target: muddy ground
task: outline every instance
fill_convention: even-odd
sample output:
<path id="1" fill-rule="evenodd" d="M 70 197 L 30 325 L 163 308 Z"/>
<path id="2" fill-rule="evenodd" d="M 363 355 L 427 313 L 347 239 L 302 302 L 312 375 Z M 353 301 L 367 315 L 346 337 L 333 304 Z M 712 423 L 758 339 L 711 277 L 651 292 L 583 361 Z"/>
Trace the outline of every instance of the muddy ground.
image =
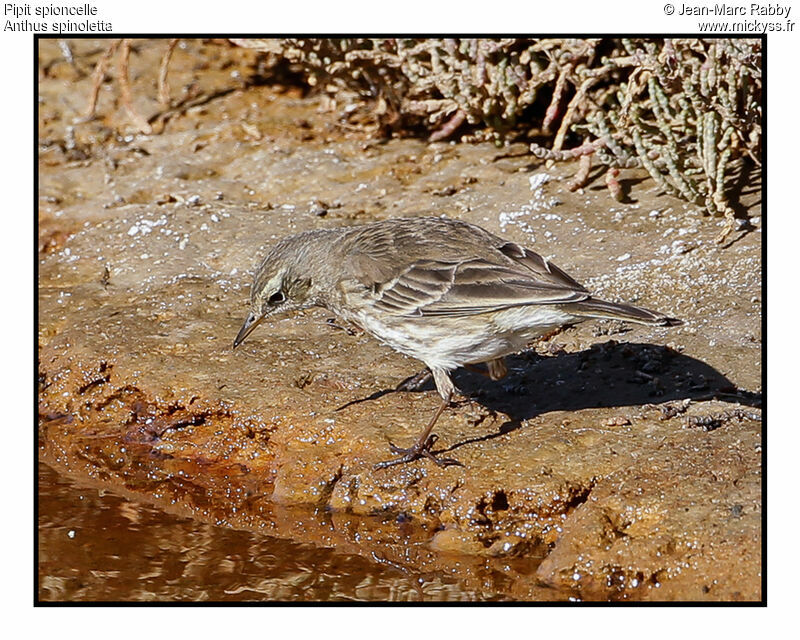
<path id="1" fill-rule="evenodd" d="M 413 139 L 372 140 L 344 122 L 328 101 L 268 76 L 254 53 L 211 42 L 187 41 L 176 49 L 170 71 L 172 107 L 159 106 L 155 84 L 164 41 L 137 41 L 130 68 L 135 105 L 157 132 L 136 134 L 110 80 L 101 89 L 97 118 L 76 123 L 88 100 L 91 70 L 107 42 L 87 40 L 71 42 L 72 65 L 54 40 L 41 40 L 39 93 L 39 459 L 65 476 L 182 517 L 231 530 L 256 532 L 394 567 L 399 573 L 456 584 L 446 597 L 510 599 L 758 600 L 761 596 L 761 227 L 759 177 L 750 175 L 738 200 L 751 221 L 726 247 L 713 244 L 721 225 L 688 204 L 657 193 L 651 180 L 637 170 L 622 171 L 628 201 L 614 202 L 599 179 L 574 194 L 565 187 L 575 166 L 544 166 L 520 145 L 434 143 Z M 394 387 L 423 366 L 364 335 L 336 328 L 322 309 L 264 322 L 235 353 L 230 346 L 247 312 L 252 271 L 274 240 L 298 231 L 423 213 L 467 220 L 539 251 L 604 298 L 631 301 L 684 319 L 680 328 L 648 328 L 607 321 L 579 324 L 509 359 L 510 376 L 496 383 L 462 370 L 454 378 L 465 395 L 437 423 L 437 448 L 464 464 L 440 469 L 426 460 L 375 471 L 372 465 L 389 457 L 388 442 L 411 443 L 439 402 L 431 384 L 419 392 L 394 392 Z M 51 568 L 41 565 L 41 598 L 93 597 L 44 589 Z M 132 589 L 114 599 L 158 598 L 160 593 Z M 325 593 L 300 591 L 285 597 L 325 599 Z M 47 557 L 49 537 L 41 537 L 39 551 Z M 383 599 L 393 595 L 377 591 L 360 597 Z"/>

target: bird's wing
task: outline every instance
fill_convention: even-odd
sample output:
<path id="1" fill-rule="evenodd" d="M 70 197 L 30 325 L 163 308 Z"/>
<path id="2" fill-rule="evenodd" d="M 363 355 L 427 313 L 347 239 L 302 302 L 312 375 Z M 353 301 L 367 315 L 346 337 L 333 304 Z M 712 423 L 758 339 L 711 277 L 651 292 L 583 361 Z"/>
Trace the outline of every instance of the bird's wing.
<path id="1" fill-rule="evenodd" d="M 587 290 L 560 269 L 532 251 L 510 242 L 497 247 L 497 255 L 451 260 L 417 260 L 397 274 L 383 282 L 371 282 L 377 308 L 395 315 L 466 316 L 531 304 L 558 304 L 582 301 L 589 297 Z"/>

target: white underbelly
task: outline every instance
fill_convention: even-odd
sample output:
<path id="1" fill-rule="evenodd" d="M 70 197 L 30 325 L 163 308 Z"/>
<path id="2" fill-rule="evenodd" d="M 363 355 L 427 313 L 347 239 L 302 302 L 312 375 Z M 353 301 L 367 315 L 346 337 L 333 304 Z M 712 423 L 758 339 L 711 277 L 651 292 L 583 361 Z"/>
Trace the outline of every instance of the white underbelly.
<path id="1" fill-rule="evenodd" d="M 423 361 L 429 366 L 450 370 L 466 364 L 480 363 L 516 352 L 524 348 L 527 343 L 564 325 L 575 321 L 576 317 L 545 305 L 512 308 L 498 312 L 469 316 L 444 318 L 435 316 L 403 317 L 360 313 L 352 319 L 365 330 L 395 350 Z"/>

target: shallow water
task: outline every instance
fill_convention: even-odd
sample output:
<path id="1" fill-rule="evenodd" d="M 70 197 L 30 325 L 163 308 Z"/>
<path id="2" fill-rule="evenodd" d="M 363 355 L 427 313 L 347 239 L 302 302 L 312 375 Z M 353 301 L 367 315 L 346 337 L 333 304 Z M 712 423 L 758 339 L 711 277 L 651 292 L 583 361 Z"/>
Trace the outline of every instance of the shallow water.
<path id="1" fill-rule="evenodd" d="M 262 534 L 211 525 L 164 512 L 152 506 L 134 502 L 102 490 L 79 485 L 39 463 L 38 598 L 44 602 L 67 601 L 165 601 L 169 602 L 326 601 L 482 601 L 507 599 L 501 594 L 492 596 L 467 587 L 456 576 L 433 573 L 420 574 L 388 563 L 371 562 L 365 558 Z M 548 598 L 565 599 L 569 596 L 551 591 Z M 467 568 L 466 572 L 474 579 L 474 572 Z"/>
<path id="2" fill-rule="evenodd" d="M 79 486 L 39 464 L 39 598 L 44 601 L 170 600 L 175 601 L 328 600 L 378 600 L 461 599 L 471 597 L 452 586 L 428 584 L 416 576 L 404 575 L 402 571 L 354 556 L 263 535 L 223 528 L 168 514 L 148 505 L 135 503 L 107 492 Z"/>

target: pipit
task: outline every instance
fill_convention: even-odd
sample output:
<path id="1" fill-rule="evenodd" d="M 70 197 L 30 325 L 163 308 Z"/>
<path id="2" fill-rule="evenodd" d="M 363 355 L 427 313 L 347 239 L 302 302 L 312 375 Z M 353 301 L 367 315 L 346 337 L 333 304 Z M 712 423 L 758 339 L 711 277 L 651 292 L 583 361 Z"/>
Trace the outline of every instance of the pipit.
<path id="1" fill-rule="evenodd" d="M 360 226 L 308 231 L 282 239 L 268 254 L 256 272 L 251 291 L 251 309 L 232 346 L 237 347 L 262 320 L 277 313 L 319 306 L 358 326 L 392 348 L 426 363 L 442 401 L 414 444 L 406 449 L 389 444 L 395 458 L 376 464 L 381 468 L 426 457 L 440 465 L 458 464 L 455 460 L 433 456 L 431 449 L 437 437 L 431 431 L 456 391 L 449 373 L 459 367 L 486 363 L 488 377 L 498 380 L 507 373 L 503 357 L 523 349 L 530 342 L 557 329 L 592 318 L 620 319 L 649 325 L 670 326 L 681 322 L 663 314 L 630 305 L 600 300 L 562 270 L 538 254 L 514 242 L 507 241 L 475 225 L 446 218 L 422 217 L 391 219 Z"/>

